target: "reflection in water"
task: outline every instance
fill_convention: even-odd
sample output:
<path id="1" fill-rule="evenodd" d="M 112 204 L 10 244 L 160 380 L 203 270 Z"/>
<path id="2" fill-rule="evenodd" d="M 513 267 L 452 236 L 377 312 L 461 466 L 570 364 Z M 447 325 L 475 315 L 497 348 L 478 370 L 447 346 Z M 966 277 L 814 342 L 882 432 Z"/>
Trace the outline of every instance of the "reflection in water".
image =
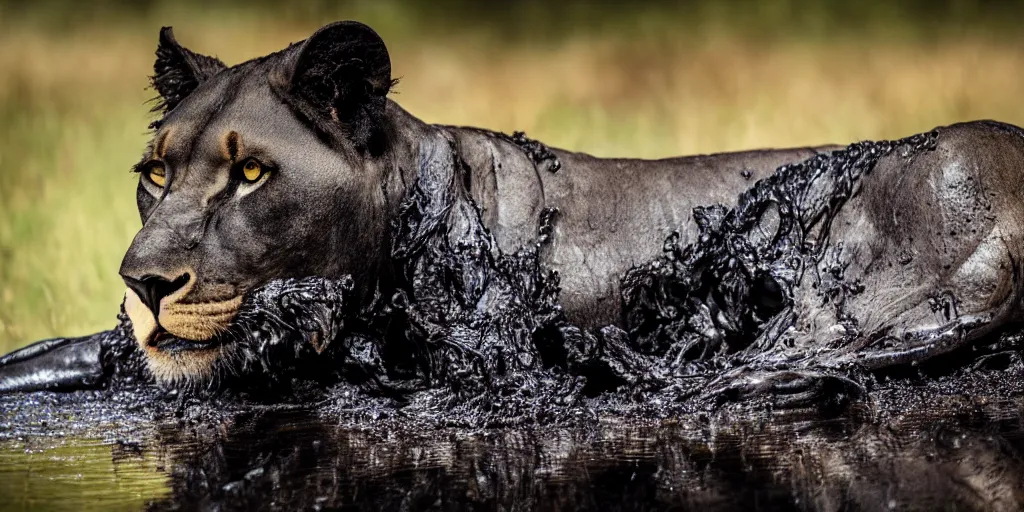
<path id="1" fill-rule="evenodd" d="M 156 452 L 143 450 L 136 445 L 119 443 L 109 444 L 100 439 L 57 439 L 51 438 L 11 442 L 0 445 L 0 510 L 81 510 L 91 505 L 97 510 L 142 509 L 147 502 L 164 497 L 168 492 L 167 474 L 163 472 L 163 462 Z"/>
<path id="2" fill-rule="evenodd" d="M 810 430 L 747 426 L 718 430 L 681 426 L 634 428 L 606 426 L 581 431 L 565 430 L 483 433 L 433 432 L 422 435 L 395 435 L 332 429 L 302 416 L 251 417 L 229 428 L 222 439 L 202 442 L 179 432 L 162 439 L 173 446 L 172 498 L 155 508 L 223 504 L 241 508 L 260 507 L 272 502 L 290 508 L 349 506 L 369 510 L 450 509 L 468 507 L 490 509 L 614 510 L 677 507 L 685 509 L 706 508 L 819 509 L 823 510 L 907 508 L 930 510 L 954 508 L 1016 510 L 1022 501 L 1020 485 L 1024 478 L 1017 446 L 989 433 L 942 429 L 909 436 L 879 426 L 826 425 Z M 284 436 L 266 437 L 259 432 L 286 431 Z"/>
<path id="3" fill-rule="evenodd" d="M 280 509 L 343 508 L 369 510 L 471 509 L 628 510 L 662 509 L 865 510 L 1019 510 L 1024 502 L 1024 433 L 1021 402 L 974 399 L 975 408 L 942 417 L 927 413 L 935 407 L 910 409 L 882 419 L 868 407 L 834 420 L 809 422 L 761 413 L 732 412 L 677 422 L 628 426 L 614 420 L 577 428 L 537 427 L 523 429 L 470 431 L 454 429 L 349 428 L 317 411 L 265 409 L 226 414 L 215 423 L 182 421 L 160 414 L 130 434 L 119 433 L 104 447 L 83 441 L 34 438 L 35 447 L 13 438 L 0 444 L 0 490 L 6 496 L 21 496 L 13 508 L 45 508 L 68 499 L 103 510 L 148 504 L 151 509 Z M 61 408 L 44 408 L 59 417 Z"/>

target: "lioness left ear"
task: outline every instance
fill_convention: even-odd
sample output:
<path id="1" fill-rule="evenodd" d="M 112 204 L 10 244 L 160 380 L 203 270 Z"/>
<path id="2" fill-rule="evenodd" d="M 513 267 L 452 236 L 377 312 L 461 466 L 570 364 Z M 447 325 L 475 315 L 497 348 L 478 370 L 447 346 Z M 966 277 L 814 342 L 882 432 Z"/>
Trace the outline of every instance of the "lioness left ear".
<path id="1" fill-rule="evenodd" d="M 343 21 L 324 26 L 286 55 L 284 59 L 271 73 L 270 82 L 275 91 L 280 95 L 321 134 L 333 139 L 344 136 L 351 140 L 360 150 L 369 148 L 382 128 L 387 101 L 386 96 L 392 85 L 390 58 L 384 42 L 376 32 L 366 25 L 355 21 Z"/>
<path id="2" fill-rule="evenodd" d="M 163 27 L 160 31 L 152 84 L 160 95 L 160 101 L 152 110 L 168 112 L 175 108 L 182 100 L 190 94 L 203 82 L 227 67 L 218 59 L 193 52 L 182 46 L 175 40 L 171 27 Z"/>

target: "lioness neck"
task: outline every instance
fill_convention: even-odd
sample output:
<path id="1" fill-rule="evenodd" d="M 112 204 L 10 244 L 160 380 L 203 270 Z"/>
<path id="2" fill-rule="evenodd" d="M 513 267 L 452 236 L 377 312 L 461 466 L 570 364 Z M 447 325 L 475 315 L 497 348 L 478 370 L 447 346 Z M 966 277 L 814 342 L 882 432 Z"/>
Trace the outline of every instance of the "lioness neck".
<path id="1" fill-rule="evenodd" d="M 402 185 L 395 193 L 408 194 L 416 179 L 415 175 L 421 154 L 420 144 L 434 139 L 439 134 L 451 141 L 466 168 L 462 182 L 481 211 L 485 227 L 489 230 L 502 250 L 511 251 L 533 241 L 536 235 L 538 217 L 544 206 L 543 185 L 538 167 L 528 154 L 509 137 L 500 133 L 477 128 L 428 124 L 410 114 L 392 101 L 388 106 L 394 141 L 392 155 L 396 178 Z"/>

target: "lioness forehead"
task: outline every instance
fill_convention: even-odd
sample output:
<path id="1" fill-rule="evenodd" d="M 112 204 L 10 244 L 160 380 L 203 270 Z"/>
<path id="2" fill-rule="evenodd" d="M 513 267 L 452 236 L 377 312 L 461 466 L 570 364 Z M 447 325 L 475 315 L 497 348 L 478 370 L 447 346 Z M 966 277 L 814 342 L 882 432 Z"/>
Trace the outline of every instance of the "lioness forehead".
<path id="1" fill-rule="evenodd" d="M 278 154 L 295 152 L 322 144 L 312 131 L 298 119 L 292 111 L 271 88 L 268 81 L 269 65 L 267 60 L 256 63 L 246 63 L 224 70 L 203 83 L 161 121 L 150 146 L 148 157 L 166 161 L 172 165 L 197 169 L 237 161 L 251 155 L 251 151 L 275 150 Z"/>

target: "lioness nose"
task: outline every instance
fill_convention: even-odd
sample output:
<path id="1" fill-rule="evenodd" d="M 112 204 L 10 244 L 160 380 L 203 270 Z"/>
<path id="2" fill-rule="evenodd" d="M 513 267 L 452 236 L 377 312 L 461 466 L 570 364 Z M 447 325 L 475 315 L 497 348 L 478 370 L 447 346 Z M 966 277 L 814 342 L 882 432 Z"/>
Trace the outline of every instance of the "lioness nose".
<path id="1" fill-rule="evenodd" d="M 122 277 L 127 286 L 132 289 L 155 316 L 159 316 L 160 303 L 161 299 L 172 294 L 184 286 L 189 280 L 189 274 L 185 273 L 171 281 L 160 276 L 152 275 L 146 275 L 137 279 L 123 274 Z"/>

